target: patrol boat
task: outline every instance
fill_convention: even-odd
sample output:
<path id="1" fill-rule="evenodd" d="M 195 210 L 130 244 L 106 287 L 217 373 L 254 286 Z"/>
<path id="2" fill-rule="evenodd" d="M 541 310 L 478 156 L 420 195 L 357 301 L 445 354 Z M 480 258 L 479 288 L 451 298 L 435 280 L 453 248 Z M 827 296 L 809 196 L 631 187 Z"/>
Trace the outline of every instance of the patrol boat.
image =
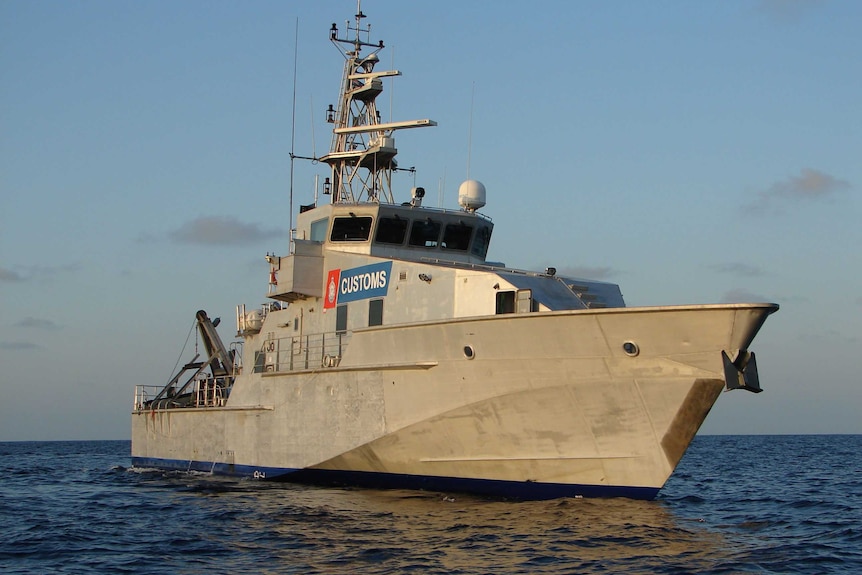
<path id="1" fill-rule="evenodd" d="M 494 226 L 483 212 L 487 193 L 481 182 L 469 180 L 460 185 L 457 209 L 423 206 L 424 189 L 414 186 L 400 203 L 393 194 L 393 175 L 397 173 L 395 132 L 436 125 L 428 119 L 381 123 L 377 102 L 385 79 L 401 75 L 397 70 L 377 70 L 383 42 L 372 43 L 360 9 L 344 34 L 333 24 L 328 36 L 345 58 L 338 104 L 326 112 L 333 126 L 330 152 L 316 160 L 329 167 L 322 187 L 326 202 L 301 205 L 287 255 L 266 255 L 270 268 L 268 302 L 258 309 L 236 308 L 236 341 L 226 346 L 206 311 L 197 311 L 196 322 L 204 348 L 165 385 L 136 387 L 132 417 L 132 462 L 134 466 L 311 483 L 467 492 L 525 499 L 589 496 L 654 497 L 674 470 L 722 390 L 760 391 L 752 340 L 777 304 L 757 303 L 626 308 L 617 284 L 558 276 L 553 268 L 533 273 L 485 261 Z"/>

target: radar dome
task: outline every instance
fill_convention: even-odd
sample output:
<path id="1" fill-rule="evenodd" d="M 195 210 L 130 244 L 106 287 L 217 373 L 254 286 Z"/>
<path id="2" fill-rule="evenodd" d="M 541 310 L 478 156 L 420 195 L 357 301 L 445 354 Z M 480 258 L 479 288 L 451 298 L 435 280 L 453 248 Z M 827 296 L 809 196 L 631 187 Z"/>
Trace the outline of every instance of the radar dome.
<path id="1" fill-rule="evenodd" d="M 476 180 L 466 180 L 460 185 L 458 199 L 459 205 L 465 209 L 472 212 L 486 205 L 486 190 L 484 185 L 480 182 Z"/>

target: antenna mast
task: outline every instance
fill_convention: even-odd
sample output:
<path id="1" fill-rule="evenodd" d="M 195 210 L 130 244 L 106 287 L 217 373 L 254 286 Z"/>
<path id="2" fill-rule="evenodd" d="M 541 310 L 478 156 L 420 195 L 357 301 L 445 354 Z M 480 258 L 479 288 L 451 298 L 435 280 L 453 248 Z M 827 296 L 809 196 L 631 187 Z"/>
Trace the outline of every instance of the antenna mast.
<path id="1" fill-rule="evenodd" d="M 293 252 L 293 243 L 295 232 L 293 221 L 294 176 L 294 164 L 295 156 L 294 152 L 295 138 L 296 97 L 297 62 L 298 48 L 298 18 L 297 16 L 295 27 L 295 46 L 294 50 L 293 83 L 292 108 L 291 129 L 290 167 L 289 186 L 289 251 Z"/>
<path id="2" fill-rule="evenodd" d="M 474 105 L 475 81 L 474 81 L 471 88 L 471 99 L 469 123 L 468 134 L 467 168 L 466 177 L 469 181 L 470 177 L 471 158 L 472 148 L 472 140 L 473 118 Z"/>
<path id="3" fill-rule="evenodd" d="M 371 25 L 363 26 L 362 21 L 365 17 L 358 2 L 354 23 L 346 22 L 346 34 L 342 38 L 335 22 L 330 29 L 330 39 L 346 59 L 337 108 L 329 105 L 327 112 L 327 122 L 334 124 L 330 151 L 320 159 L 331 167 L 331 176 L 324 183 L 324 193 L 330 190 L 332 203 L 356 203 L 361 201 L 395 203 L 391 185 L 392 172 L 399 169 L 395 158 L 397 151 L 393 135 L 396 130 L 437 125 L 434 121 L 427 119 L 382 123 L 375 99 L 383 92 L 382 78 L 401 75 L 397 70 L 375 71 L 374 67 L 379 61 L 378 53 L 385 47 L 382 40 L 375 44 L 369 41 Z M 371 50 L 366 56 L 361 53 L 365 47 Z"/>

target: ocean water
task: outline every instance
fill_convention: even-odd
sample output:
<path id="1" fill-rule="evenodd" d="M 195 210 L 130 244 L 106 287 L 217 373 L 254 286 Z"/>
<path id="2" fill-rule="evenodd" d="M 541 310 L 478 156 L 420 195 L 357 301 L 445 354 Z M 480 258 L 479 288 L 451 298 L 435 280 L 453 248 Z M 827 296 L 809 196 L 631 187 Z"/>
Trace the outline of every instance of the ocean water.
<path id="1" fill-rule="evenodd" d="M 491 500 L 451 493 L 322 488 L 130 469 L 128 441 L 0 443 L 0 574 L 96 573 L 259 573 L 446 573 L 649 573 L 654 574 L 699 573 L 862 573 L 862 436 L 697 436 L 671 480 L 655 501 L 569 499 L 535 502 Z"/>

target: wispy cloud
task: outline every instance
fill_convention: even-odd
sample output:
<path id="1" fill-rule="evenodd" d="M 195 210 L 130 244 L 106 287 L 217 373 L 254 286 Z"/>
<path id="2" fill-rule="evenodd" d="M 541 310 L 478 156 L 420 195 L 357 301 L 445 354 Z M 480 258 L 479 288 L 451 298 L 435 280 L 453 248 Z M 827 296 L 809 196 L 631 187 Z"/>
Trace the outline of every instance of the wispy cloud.
<path id="1" fill-rule="evenodd" d="M 39 265 L 33 266 L 16 266 L 15 269 L 0 267 L 0 282 L 13 283 L 17 283 L 28 282 L 34 280 L 49 280 L 59 273 L 72 272 L 76 271 L 81 268 L 81 263 L 72 263 L 64 265 L 48 266 Z"/>
<path id="2" fill-rule="evenodd" d="M 32 350 L 39 349 L 39 346 L 35 344 L 30 342 L 20 341 L 15 341 L 13 342 L 0 342 L 0 350 L 13 351 L 27 351 Z"/>
<path id="3" fill-rule="evenodd" d="M 19 273 L 13 270 L 4 267 L 0 267 L 0 282 L 14 283 L 21 282 L 25 281 L 25 277 Z"/>
<path id="4" fill-rule="evenodd" d="M 51 320 L 29 316 L 14 324 L 16 327 L 37 329 L 44 330 L 55 330 L 60 329 L 60 326 Z"/>
<path id="5" fill-rule="evenodd" d="M 176 242 L 219 246 L 252 244 L 260 241 L 284 236 L 285 232 L 277 230 L 264 230 L 259 225 L 240 222 L 237 218 L 229 216 L 210 216 L 198 218 L 189 222 L 169 233 L 169 237 Z"/>
<path id="6" fill-rule="evenodd" d="M 150 232 L 142 232 L 135 238 L 134 242 L 141 244 L 149 244 L 154 243 L 160 241 L 160 238 L 156 235 Z"/>
<path id="7" fill-rule="evenodd" d="M 759 212 L 779 211 L 786 205 L 801 201 L 819 201 L 831 198 L 838 193 L 851 187 L 850 183 L 814 169 L 806 168 L 797 176 L 772 184 L 769 188 L 758 193 L 756 199 L 742 208 L 747 211 L 753 210 Z"/>
<path id="8" fill-rule="evenodd" d="M 605 280 L 616 276 L 619 272 L 612 267 L 604 266 L 568 266 L 558 270 L 558 275 L 566 277 L 601 280 Z"/>
<path id="9" fill-rule="evenodd" d="M 755 277 L 765 275 L 765 273 L 760 267 L 740 262 L 728 262 L 710 266 L 713 270 L 718 272 L 743 277 Z"/>

